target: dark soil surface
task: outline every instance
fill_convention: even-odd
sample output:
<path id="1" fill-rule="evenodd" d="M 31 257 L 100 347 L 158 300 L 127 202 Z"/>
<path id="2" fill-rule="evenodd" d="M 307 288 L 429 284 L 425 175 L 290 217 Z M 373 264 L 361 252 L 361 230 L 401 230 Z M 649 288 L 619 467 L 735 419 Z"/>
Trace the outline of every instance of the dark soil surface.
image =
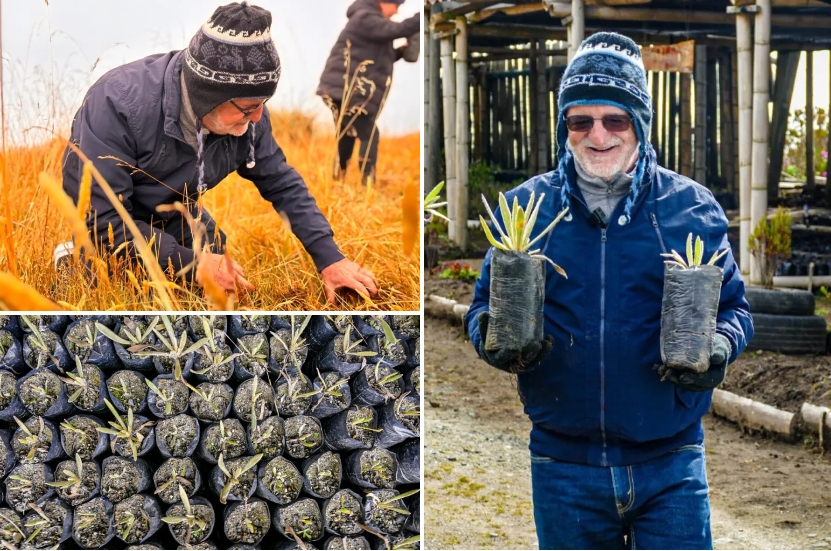
<path id="1" fill-rule="evenodd" d="M 82 463 L 82 470 L 81 483 L 67 487 L 57 488 L 57 494 L 69 504 L 74 507 L 91 499 L 97 494 L 98 478 L 99 474 L 95 463 L 88 461 Z M 74 459 L 60 462 L 55 469 L 55 482 L 64 482 L 69 480 L 71 474 L 77 475 L 78 468 Z"/>
<path id="2" fill-rule="evenodd" d="M 191 409 L 194 415 L 201 420 L 210 421 L 218 421 L 224 417 L 229 405 L 233 398 L 233 392 L 230 386 L 225 383 L 202 383 L 196 387 L 201 393 L 192 392 L 189 397 L 189 401 Z"/>
<path id="3" fill-rule="evenodd" d="M 38 463 L 44 461 L 48 455 L 53 438 L 52 430 L 44 422 L 42 417 L 30 417 L 24 424 L 32 436 L 27 434 L 21 429 L 16 432 L 11 441 L 12 446 L 15 451 L 18 462 L 23 463 Z"/>
<path id="4" fill-rule="evenodd" d="M 106 384 L 110 396 L 118 400 L 121 404 L 114 402 L 114 405 L 124 412 L 128 409 L 133 409 L 134 412 L 140 411 L 142 403 L 146 398 L 148 388 L 145 382 L 145 378 L 134 371 L 127 370 L 123 370 L 115 373 L 107 380 Z"/>
<path id="5" fill-rule="evenodd" d="M 308 541 L 314 541 L 320 538 L 323 531 L 321 513 L 318 505 L 315 500 L 308 498 L 303 498 L 287 506 L 280 508 L 277 515 L 282 527 L 288 526 L 292 528 L 297 535 L 303 540 Z"/>
<path id="6" fill-rule="evenodd" d="M 362 503 L 360 497 L 350 490 L 344 489 L 335 493 L 326 503 L 323 512 L 328 528 L 334 531 L 340 535 L 355 535 L 361 533 L 362 529 L 360 525 L 362 522 Z"/>
<path id="7" fill-rule="evenodd" d="M 102 495 L 113 503 L 119 502 L 136 493 L 138 490 L 140 482 L 140 473 L 131 460 L 126 458 L 114 457 L 108 461 L 106 467 L 102 472 L 102 478 L 101 491 Z"/>
<path id="8" fill-rule="evenodd" d="M 266 503 L 258 499 L 253 499 L 239 505 L 226 517 L 224 530 L 226 535 L 231 542 L 238 543 L 252 544 L 258 541 L 269 531 L 271 524 L 269 509 Z M 245 521 L 250 522 L 250 528 Z"/>
<path id="9" fill-rule="evenodd" d="M 100 398 L 102 372 L 96 366 L 89 364 L 82 364 L 81 368 L 83 373 L 81 378 L 77 369 L 71 372 L 83 381 L 83 386 L 67 383 L 67 393 L 70 401 L 79 408 L 85 410 L 89 410 L 94 407 Z"/>
<path id="10" fill-rule="evenodd" d="M 285 424 L 285 441 L 287 454 L 296 459 L 303 459 L 308 457 L 315 453 L 321 446 L 323 442 L 323 437 L 322 428 L 319 421 L 312 417 L 300 415 L 286 419 Z"/>
<path id="11" fill-rule="evenodd" d="M 73 522 L 73 537 L 86 548 L 94 548 L 101 547 L 106 540 L 108 534 L 111 527 L 111 517 L 107 515 L 104 503 L 101 498 L 83 504 L 76 507 Z"/>
<path id="12" fill-rule="evenodd" d="M 11 372 L 3 370 L 4 371 L 0 371 L 0 410 L 5 409 L 11 402 L 17 393 L 16 386 L 17 379 Z"/>
<path id="13" fill-rule="evenodd" d="M 306 376 L 299 372 L 289 372 L 284 370 L 283 374 L 277 383 L 275 388 L 277 393 L 278 407 L 278 412 L 283 416 L 289 417 L 306 413 L 310 406 L 313 398 L 314 397 L 308 394 L 312 391 L 312 383 Z"/>
<path id="14" fill-rule="evenodd" d="M 261 421 L 273 413 L 274 401 L 273 391 L 270 385 L 264 380 L 257 378 L 251 378 L 240 384 L 234 397 L 234 407 L 240 419 L 245 422 L 251 421 L 252 405 L 252 393 L 255 380 L 257 381 L 256 398 L 254 401 L 253 408 L 258 421 Z"/>
<path id="15" fill-rule="evenodd" d="M 209 529 L 212 525 L 214 521 L 214 510 L 208 505 L 191 503 L 192 512 L 198 520 L 206 522 L 206 528 L 204 532 L 200 530 L 198 526 L 194 525 L 190 538 L 191 549 L 194 544 L 202 543 L 208 537 L 210 533 Z M 184 542 L 188 529 L 187 523 L 170 524 L 170 529 L 177 541 Z M 187 513 L 183 503 L 179 502 L 168 509 L 166 516 L 176 516 L 183 517 Z"/>
<path id="16" fill-rule="evenodd" d="M 377 488 L 392 488 L 394 484 L 395 466 L 396 468 L 395 456 L 388 450 L 381 448 L 373 448 L 373 449 L 360 452 L 360 475 L 363 480 Z"/>
<path id="17" fill-rule="evenodd" d="M 450 549 L 529 549 L 537 545 L 532 514 L 528 444 L 530 424 L 523 411 L 510 375 L 495 370 L 480 360 L 464 337 L 459 324 L 425 318 L 425 362 L 428 385 L 425 396 L 427 441 L 425 445 L 426 461 L 424 465 L 428 530 L 424 547 Z M 795 549 L 831 547 L 831 456 L 800 446 L 743 433 L 730 422 L 708 415 L 704 419 L 714 541 L 717 549 Z M 743 356 L 736 365 L 741 366 L 749 360 Z"/>
<path id="18" fill-rule="evenodd" d="M 18 526 L 22 526 L 28 538 L 36 531 L 39 526 L 43 526 L 40 531 L 24 548 L 31 549 L 43 549 L 56 547 L 63 533 L 63 525 L 67 515 L 73 511 L 68 506 L 60 505 L 53 500 L 49 500 L 42 504 L 40 508 L 50 521 L 42 525 L 39 523 L 45 519 L 37 512 L 30 509 L 23 517 L 23 521 Z"/>
<path id="19" fill-rule="evenodd" d="M 381 502 L 399 509 L 406 510 L 402 500 L 393 500 L 399 492 L 392 490 L 377 490 L 368 495 L 365 504 L 365 520 L 370 527 L 385 534 L 391 534 L 399 532 L 408 517 L 390 508 L 380 506 Z"/>
<path id="20" fill-rule="evenodd" d="M 168 459 L 157 469 L 153 475 L 154 482 L 157 494 L 160 500 L 167 504 L 171 504 L 181 500 L 179 493 L 179 486 L 182 486 L 188 496 L 192 496 L 196 490 L 194 483 L 197 471 L 194 462 L 189 458 L 177 458 L 173 457 Z M 167 483 L 175 476 L 175 480 L 171 483 Z M 159 487 L 165 488 L 159 492 Z"/>
<path id="21" fill-rule="evenodd" d="M 236 458 L 243 454 L 247 450 L 246 439 L 246 433 L 239 420 L 235 419 L 226 419 L 221 421 L 222 427 L 221 428 L 220 423 L 210 424 L 205 430 L 205 446 L 208 452 L 217 460 L 221 452 L 225 459 Z M 224 429 L 224 439 L 223 436 L 222 426 Z"/>
<path id="22" fill-rule="evenodd" d="M 367 448 L 371 448 L 374 444 L 377 427 L 377 414 L 373 408 L 366 406 L 355 406 L 349 409 L 346 415 L 346 424 L 347 432 L 350 437 L 363 443 Z"/>
<path id="23" fill-rule="evenodd" d="M 166 399 L 160 397 L 152 390 L 148 389 L 148 401 L 152 402 L 155 408 L 159 410 L 163 416 L 173 416 L 183 412 L 187 409 L 189 402 L 189 390 L 183 382 L 175 380 L 171 378 L 157 378 L 154 383 Z"/>
<path id="24" fill-rule="evenodd" d="M 239 351 L 242 355 L 237 357 L 236 361 L 239 366 L 248 372 L 261 378 L 268 368 L 269 343 L 265 334 L 244 335 L 239 340 Z"/>
<path id="25" fill-rule="evenodd" d="M 26 407 L 31 414 L 41 416 L 45 414 L 56 402 L 61 390 L 61 382 L 57 375 L 49 371 L 45 370 L 31 376 L 20 384 L 20 397 Z"/>
<path id="26" fill-rule="evenodd" d="M 340 486 L 341 476 L 341 465 L 340 456 L 329 451 L 322 454 L 313 460 L 306 466 L 304 474 L 314 492 L 324 498 L 330 497 L 337 491 Z"/>
<path id="27" fill-rule="evenodd" d="M 114 505 L 114 519 L 116 531 L 123 541 L 129 544 L 135 544 L 142 540 L 149 530 L 151 525 L 151 520 L 148 512 L 145 508 L 145 495 L 134 495 Z"/>
<path id="28" fill-rule="evenodd" d="M 254 431 L 250 433 L 251 442 L 254 448 L 255 454 L 263 453 L 263 460 L 269 460 L 282 454 L 284 449 L 285 427 L 284 421 L 278 415 L 273 415 L 259 423 Z"/>
<path id="29" fill-rule="evenodd" d="M 69 419 L 61 424 L 61 436 L 64 450 L 70 457 L 74 457 L 76 453 L 81 455 L 82 460 L 86 461 L 90 460 L 98 444 L 100 434 L 96 428 L 102 427 L 94 420 L 88 417 L 76 416 Z M 81 431 L 68 430 L 66 426 L 70 424 Z"/>
<path id="30" fill-rule="evenodd" d="M 275 457 L 265 465 L 261 479 L 261 483 L 278 498 L 278 502 L 282 504 L 289 504 L 297 498 L 302 487 L 302 476 L 294 464 L 287 459 L 282 457 Z"/>
<path id="31" fill-rule="evenodd" d="M 185 456 L 189 448 L 197 438 L 198 421 L 193 417 L 186 414 L 181 414 L 174 417 L 164 419 L 159 421 L 156 427 L 156 434 L 157 442 L 163 442 L 171 456 L 177 457 L 181 457 Z"/>
<path id="32" fill-rule="evenodd" d="M 38 501 L 49 489 L 45 484 L 47 481 L 51 481 L 51 478 L 45 480 L 45 465 L 40 463 L 18 465 L 7 478 L 5 482 L 6 490 L 6 501 L 11 506 L 19 513 L 23 513 L 29 503 Z M 19 476 L 22 480 L 9 478 L 12 476 Z"/>

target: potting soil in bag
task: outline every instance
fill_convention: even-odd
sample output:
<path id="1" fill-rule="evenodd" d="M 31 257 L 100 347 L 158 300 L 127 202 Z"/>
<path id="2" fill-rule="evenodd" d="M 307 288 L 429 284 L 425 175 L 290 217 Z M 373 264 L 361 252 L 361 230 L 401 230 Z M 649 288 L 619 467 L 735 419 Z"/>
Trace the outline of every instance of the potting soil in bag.
<path id="1" fill-rule="evenodd" d="M 163 515 L 158 500 L 153 496 L 136 494 L 114 505 L 114 520 L 116 527 L 116 537 L 128 544 L 139 544 L 153 536 L 164 524 L 161 519 Z M 131 516 L 135 519 L 132 523 L 128 524 Z"/>
<path id="2" fill-rule="evenodd" d="M 397 446 L 391 449 L 396 455 L 398 459 L 398 468 L 396 472 L 396 481 L 400 484 L 414 484 L 420 482 L 420 447 L 418 438 L 414 438 L 404 442 Z"/>
<path id="3" fill-rule="evenodd" d="M 150 371 L 154 369 L 154 362 L 152 356 L 140 357 L 139 350 L 151 350 L 155 348 L 157 340 L 154 334 L 150 333 L 145 340 L 147 344 L 131 345 L 125 346 L 116 341 L 112 341 L 114 350 L 117 356 L 126 369 L 138 371 Z M 114 331 L 117 335 L 121 335 L 122 324 L 118 324 Z M 127 350 L 136 346 L 136 352 Z M 136 329 L 131 329 L 131 334 L 135 334 Z"/>
<path id="4" fill-rule="evenodd" d="M 10 331 L 0 330 L 0 369 L 8 369 L 17 375 L 21 375 L 28 369 L 25 364 L 22 345 L 20 340 Z"/>
<path id="5" fill-rule="evenodd" d="M 343 450 L 364 449 L 373 447 L 376 433 L 377 415 L 375 409 L 370 406 L 361 406 L 354 404 L 346 410 L 324 420 L 324 440 L 327 448 L 334 450 Z"/>
<path id="6" fill-rule="evenodd" d="M 33 369 L 45 367 L 56 373 L 62 373 L 70 369 L 73 363 L 68 352 L 62 342 L 59 333 L 44 330 L 39 333 L 44 339 L 48 349 L 43 351 L 37 344 L 33 347 L 30 343 L 30 339 L 36 338 L 32 333 L 27 333 L 23 339 L 23 355 L 26 365 Z"/>
<path id="7" fill-rule="evenodd" d="M 5 370 L 0 370 L 0 421 L 12 422 L 15 416 L 20 419 L 25 418 L 28 414 L 27 410 L 20 398 L 17 388 L 17 378 L 11 371 Z"/>
<path id="8" fill-rule="evenodd" d="M 269 508 L 267 503 L 260 499 L 253 498 L 243 502 L 235 502 L 226 506 L 224 510 L 223 526 L 225 535 L 229 541 L 240 544 L 253 545 L 259 543 L 271 528 L 271 517 Z M 253 531 L 247 528 L 248 523 L 253 527 Z"/>
<path id="9" fill-rule="evenodd" d="M 492 351 L 503 349 L 522 351 L 530 342 L 543 342 L 543 313 L 545 289 L 545 268 L 543 260 L 532 258 L 528 254 L 494 249 L 492 254 L 491 267 L 489 310 L 489 320 L 485 342 L 485 350 Z"/>
<path id="10" fill-rule="evenodd" d="M 660 347 L 662 361 L 669 367 L 703 373 L 710 368 L 710 356 L 715 332 L 723 270 L 717 266 L 706 265 L 685 269 L 678 266 L 667 264 L 665 268 L 664 291 L 662 303 Z"/>
<path id="11" fill-rule="evenodd" d="M 32 549 L 57 548 L 59 544 L 72 537 L 73 508 L 63 500 L 57 497 L 49 496 L 38 501 L 37 505 L 50 521 L 48 525 L 40 525 L 40 530 L 37 535 L 32 536 L 37 529 L 34 525 L 43 518 L 38 511 L 31 509 L 23 516 L 22 524 L 27 532 L 27 537 L 33 537 L 24 548 Z"/>
<path id="12" fill-rule="evenodd" d="M 232 315 L 228 317 L 228 334 L 232 339 L 236 340 L 240 337 L 260 333 L 266 333 L 271 330 L 271 316 L 265 315 Z"/>
<path id="13" fill-rule="evenodd" d="M 11 437 L 12 435 L 9 430 L 4 429 L 0 431 L 0 480 L 5 479 L 5 476 L 15 467 L 16 459 L 11 443 Z"/>
<path id="14" fill-rule="evenodd" d="M 93 322 L 89 320 L 81 319 L 72 323 L 68 326 L 64 335 L 63 342 L 72 361 L 74 362 L 76 355 L 72 350 L 74 344 L 78 347 L 78 335 L 71 336 L 73 332 L 78 332 L 86 327 L 91 325 L 91 334 L 93 335 L 94 343 L 90 349 L 86 349 L 81 352 L 80 351 L 82 362 L 97 366 L 102 370 L 113 370 L 119 368 L 119 362 L 113 346 L 113 342 L 107 337 L 96 329 Z M 85 337 L 87 333 L 83 330 Z"/>
<path id="15" fill-rule="evenodd" d="M 415 395 L 407 394 L 376 408 L 379 417 L 378 426 L 381 430 L 376 436 L 375 447 L 388 448 L 410 438 L 418 437 L 419 417 L 419 398 Z"/>
<path id="16" fill-rule="evenodd" d="M 21 339 L 23 332 L 20 326 L 19 316 L 5 314 L 0 316 L 0 331 L 9 331 L 17 340 Z"/>
<path id="17" fill-rule="evenodd" d="M 330 324 L 326 316 L 313 316 L 303 334 L 309 348 L 310 355 L 316 353 L 325 347 L 338 333 Z"/>

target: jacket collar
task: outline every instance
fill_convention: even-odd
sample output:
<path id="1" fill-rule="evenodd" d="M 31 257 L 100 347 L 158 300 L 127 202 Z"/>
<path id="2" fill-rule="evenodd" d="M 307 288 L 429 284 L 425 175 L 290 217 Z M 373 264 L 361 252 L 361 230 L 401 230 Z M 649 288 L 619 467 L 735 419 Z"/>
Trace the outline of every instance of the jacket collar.
<path id="1" fill-rule="evenodd" d="M 162 110 L 164 118 L 164 130 L 167 135 L 183 142 L 187 143 L 178 122 L 181 108 L 182 98 L 182 92 L 180 80 L 180 76 L 182 68 L 182 51 L 178 51 L 171 59 L 165 71 L 163 88 L 162 103 Z"/>

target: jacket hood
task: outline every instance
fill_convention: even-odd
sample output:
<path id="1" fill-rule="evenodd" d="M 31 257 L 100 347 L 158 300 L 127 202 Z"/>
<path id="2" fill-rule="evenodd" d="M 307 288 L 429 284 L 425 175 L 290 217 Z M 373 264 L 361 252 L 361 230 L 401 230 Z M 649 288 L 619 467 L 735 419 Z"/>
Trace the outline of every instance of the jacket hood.
<path id="1" fill-rule="evenodd" d="M 377 3 L 377 0 L 357 0 L 352 4 L 351 4 L 347 10 L 347 17 L 350 18 L 362 11 L 371 10 L 375 11 L 380 12 L 380 9 Z"/>

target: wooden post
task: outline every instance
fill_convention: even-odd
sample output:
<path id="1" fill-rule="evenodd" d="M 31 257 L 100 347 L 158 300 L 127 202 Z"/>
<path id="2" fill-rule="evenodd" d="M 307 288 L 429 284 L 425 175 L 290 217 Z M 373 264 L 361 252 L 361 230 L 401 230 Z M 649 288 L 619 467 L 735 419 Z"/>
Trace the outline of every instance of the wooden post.
<path id="1" fill-rule="evenodd" d="M 571 12 L 570 19 L 567 25 L 569 42 L 568 57 L 569 62 L 572 60 L 578 49 L 585 37 L 585 0 L 572 0 L 571 5 Z"/>
<path id="2" fill-rule="evenodd" d="M 441 39 L 441 62 L 443 109 L 443 120 L 446 170 L 445 174 L 446 184 L 445 189 L 448 205 L 448 237 L 455 242 L 456 220 L 457 216 L 456 187 L 456 162 L 457 158 L 456 147 L 456 87 L 455 76 L 456 72 L 453 60 L 453 38 L 450 34 Z"/>
<path id="3" fill-rule="evenodd" d="M 483 162 L 489 163 L 491 155 L 491 146 L 490 105 L 490 92 L 491 88 L 488 81 L 488 67 L 486 62 L 481 68 L 481 84 L 480 91 L 481 95 L 480 104 L 481 136 L 482 148 L 481 153 Z"/>
<path id="4" fill-rule="evenodd" d="M 721 108 L 721 142 L 720 154 L 721 162 L 721 174 L 727 185 L 727 191 L 735 195 L 736 191 L 736 182 L 734 178 L 735 158 L 736 152 L 734 145 L 733 95 L 732 91 L 733 85 L 732 56 L 729 51 L 721 53 L 719 67 L 719 77 Z"/>
<path id="5" fill-rule="evenodd" d="M 668 112 L 669 110 L 668 141 L 669 150 L 668 161 L 666 167 L 674 171 L 678 171 L 677 121 L 679 101 L 678 102 L 677 80 L 678 73 L 672 71 L 669 76 Z"/>
<path id="6" fill-rule="evenodd" d="M 691 97 L 692 75 L 688 73 L 681 73 L 680 78 L 680 109 L 681 125 L 679 145 L 680 149 L 680 173 L 685 176 L 692 177 L 692 114 Z"/>
<path id="7" fill-rule="evenodd" d="M 529 143 L 530 150 L 529 161 L 529 176 L 535 175 L 543 171 L 538 164 L 538 150 L 540 146 L 538 139 L 539 134 L 538 131 L 539 118 L 538 113 L 540 106 L 536 92 L 539 78 L 538 70 L 538 66 L 536 62 L 538 50 L 537 41 L 532 39 L 530 43 L 529 59 L 530 63 L 529 68 L 530 130 Z"/>
<path id="8" fill-rule="evenodd" d="M 660 160 L 662 153 L 662 149 L 660 127 L 661 123 L 660 96 L 660 73 L 656 71 L 652 71 L 651 94 L 654 114 L 651 135 L 652 145 L 656 152 L 656 157 Z"/>
<path id="9" fill-rule="evenodd" d="M 423 113 L 426 115 L 430 109 L 431 72 L 429 70 L 431 49 L 429 19 L 429 13 L 425 13 L 423 16 L 422 28 L 423 26 L 423 36 L 422 41 L 425 45 L 424 50 L 423 61 L 425 69 L 424 74 L 424 98 Z M 423 146 L 422 159 L 424 159 L 423 166 L 423 175 L 424 185 L 429 191 L 431 178 L 429 163 L 431 147 L 430 141 L 431 131 L 431 121 L 430 117 L 425 115 L 423 125 Z"/>
<path id="10" fill-rule="evenodd" d="M 773 111 L 770 132 L 770 147 L 768 175 L 768 181 L 774 181 L 778 183 L 781 177 L 785 144 L 789 119 L 789 112 L 800 55 L 800 51 L 784 51 L 780 50 L 777 56 L 776 69 L 776 77 L 773 94 Z"/>
<path id="11" fill-rule="evenodd" d="M 813 51 L 806 51 L 806 142 L 806 182 L 805 191 L 812 192 L 816 187 L 814 160 L 814 126 L 813 79 Z"/>
<path id="12" fill-rule="evenodd" d="M 756 0 L 755 39 L 753 89 L 753 123 L 752 174 L 750 224 L 753 229 L 761 219 L 766 219 L 768 199 L 767 167 L 769 128 L 768 110 L 770 77 L 771 0 Z M 757 262 L 751 262 L 751 284 L 761 284 L 761 275 Z M 770 184 L 778 187 L 778 181 Z"/>
<path id="13" fill-rule="evenodd" d="M 713 189 L 719 177 L 718 170 L 718 152 L 717 134 L 718 126 L 717 113 L 718 109 L 717 82 L 717 56 L 713 55 L 713 48 L 707 47 L 707 98 L 706 102 L 707 112 L 706 153 L 706 184 L 708 188 Z"/>
<path id="14" fill-rule="evenodd" d="M 736 15 L 737 43 L 739 115 L 739 183 L 740 225 L 739 260 L 742 274 L 749 276 L 752 262 L 748 250 L 748 241 L 751 234 L 750 218 L 751 196 L 752 168 L 752 89 L 751 89 L 753 56 L 751 31 L 751 14 L 739 11 Z"/>
<path id="15" fill-rule="evenodd" d="M 831 100 L 828 107 L 828 140 L 826 146 L 826 150 L 828 154 L 826 176 L 825 192 L 828 203 L 831 204 Z M 829 86 L 829 90 L 831 90 L 831 50 L 829 50 L 829 79 L 830 77 Z"/>
<path id="16" fill-rule="evenodd" d="M 548 127 L 549 119 L 548 115 L 547 72 L 547 64 L 545 55 L 539 55 L 531 62 L 537 66 L 537 71 L 538 77 L 536 89 L 531 92 L 537 96 L 538 115 L 537 124 L 538 135 L 537 140 L 538 147 L 537 154 L 537 164 L 539 172 L 547 172 L 550 161 L 550 143 Z M 538 43 L 538 50 L 545 50 L 545 41 L 541 39 Z"/>
<path id="17" fill-rule="evenodd" d="M 696 45 L 695 50 L 694 75 L 695 83 L 695 128 L 694 132 L 695 140 L 694 173 L 694 180 L 700 184 L 707 186 L 706 175 L 706 165 L 707 107 L 706 103 L 707 97 L 707 51 L 706 46 Z"/>
<path id="18" fill-rule="evenodd" d="M 455 236 L 454 242 L 463 251 L 467 250 L 468 188 L 468 170 L 470 151 L 470 120 L 469 87 L 467 45 L 467 19 L 463 16 L 457 16 L 456 21 L 456 99 L 457 103 L 456 118 L 457 154 L 455 199 L 456 203 Z"/>
<path id="19" fill-rule="evenodd" d="M 425 188 L 430 191 L 440 180 L 439 169 L 440 163 L 442 132 L 441 107 L 441 86 L 440 69 L 441 65 L 440 44 L 435 32 L 431 28 L 429 41 L 425 47 L 425 51 L 429 46 L 430 56 L 428 70 L 430 74 L 429 109 L 426 115 L 430 120 L 430 134 L 424 138 L 430 143 L 429 155 L 425 162 L 428 167 L 428 178 L 425 183 Z"/>

